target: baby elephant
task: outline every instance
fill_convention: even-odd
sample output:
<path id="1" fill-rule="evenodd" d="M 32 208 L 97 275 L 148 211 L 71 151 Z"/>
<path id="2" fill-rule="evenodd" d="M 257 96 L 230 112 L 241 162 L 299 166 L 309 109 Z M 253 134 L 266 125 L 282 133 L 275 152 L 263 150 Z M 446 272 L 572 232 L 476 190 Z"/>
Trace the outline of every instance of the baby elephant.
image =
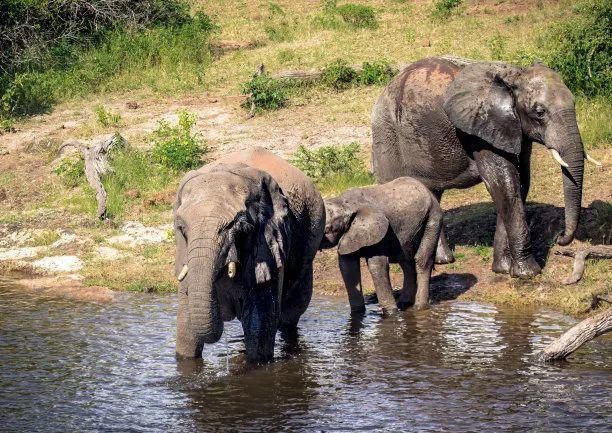
<path id="1" fill-rule="evenodd" d="M 426 187 L 416 180 L 408 177 L 401 177 L 385 184 L 348 190 L 340 196 L 325 201 L 326 215 L 325 233 L 321 245 L 322 249 L 338 246 L 339 266 L 347 291 L 352 312 L 363 312 L 365 308 L 361 287 L 360 258 L 365 258 L 374 283 L 379 302 L 386 313 L 393 313 L 397 309 L 389 276 L 389 262 L 400 264 L 404 275 L 403 287 L 399 300 L 399 308 L 404 308 L 412 305 L 419 310 L 428 305 L 430 275 L 433 267 L 438 237 L 441 229 L 442 212 L 436 199 Z"/>

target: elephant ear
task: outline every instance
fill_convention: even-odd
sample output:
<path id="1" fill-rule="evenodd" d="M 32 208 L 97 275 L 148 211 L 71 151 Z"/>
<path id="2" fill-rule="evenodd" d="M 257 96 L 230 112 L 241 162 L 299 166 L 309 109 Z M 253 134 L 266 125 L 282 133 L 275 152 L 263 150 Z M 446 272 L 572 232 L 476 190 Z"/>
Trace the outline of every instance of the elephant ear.
<path id="1" fill-rule="evenodd" d="M 485 63 L 476 63 L 465 67 L 449 86 L 444 95 L 443 107 L 447 115 L 455 127 L 468 134 L 476 136 L 491 144 L 496 148 L 509 153 L 516 154 L 520 153 L 522 141 L 522 130 L 520 120 L 515 109 L 514 95 L 512 90 L 514 79 L 519 73 L 519 69 L 506 65 L 500 65 Z"/>
<path id="2" fill-rule="evenodd" d="M 341 238 L 338 244 L 338 254 L 343 255 L 350 254 L 355 252 L 362 248 L 376 244 L 382 240 L 388 231 L 389 226 L 389 222 L 384 214 L 380 211 L 367 207 L 359 209 L 352 220 L 349 228 Z"/>
<path id="3" fill-rule="evenodd" d="M 250 204 L 250 211 L 254 217 L 259 233 L 255 256 L 255 277 L 257 284 L 262 284 L 272 279 L 272 271 L 270 266 L 274 266 L 278 272 L 282 269 L 286 262 L 290 246 L 290 213 L 287 199 L 273 178 L 266 174 L 260 179 L 259 192 L 259 199 Z"/>

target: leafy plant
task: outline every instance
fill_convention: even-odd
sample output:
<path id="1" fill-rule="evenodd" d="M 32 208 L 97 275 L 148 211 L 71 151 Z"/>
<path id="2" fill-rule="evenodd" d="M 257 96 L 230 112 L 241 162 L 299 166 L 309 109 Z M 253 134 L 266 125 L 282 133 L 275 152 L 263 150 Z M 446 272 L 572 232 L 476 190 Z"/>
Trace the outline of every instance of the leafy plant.
<path id="1" fill-rule="evenodd" d="M 272 78 L 266 74 L 254 74 L 250 81 L 243 84 L 242 93 L 248 96 L 242 106 L 249 109 L 253 103 L 256 111 L 267 110 L 276 110 L 282 108 L 286 103 L 288 96 L 288 84 L 286 80 L 277 80 Z"/>
<path id="2" fill-rule="evenodd" d="M 316 150 L 309 150 L 303 146 L 299 147 L 292 159 L 292 163 L 313 179 L 323 194 L 337 194 L 349 188 L 367 185 L 373 182 L 372 176 L 366 168 L 362 158 L 362 153 L 360 145 L 354 142 L 344 146 L 323 146 Z"/>
<path id="3" fill-rule="evenodd" d="M 338 59 L 326 68 L 323 72 L 321 78 L 322 83 L 337 90 L 345 89 L 351 86 L 358 76 L 357 72 L 344 61 L 339 59 Z"/>
<path id="4" fill-rule="evenodd" d="M 452 14 L 461 4 L 463 0 L 436 0 L 434 7 L 431 13 L 432 18 L 442 20 L 449 18 Z"/>
<path id="5" fill-rule="evenodd" d="M 54 167 L 53 173 L 60 177 L 61 180 L 64 185 L 69 188 L 74 188 L 82 184 L 85 178 L 85 171 L 84 160 L 78 155 L 74 155 L 63 158 L 55 168 Z"/>
<path id="6" fill-rule="evenodd" d="M 579 3 L 575 8 L 576 15 L 568 20 L 551 26 L 543 38 L 542 43 L 546 60 L 549 66 L 559 72 L 570 89 L 575 92 L 590 96 L 600 95 L 608 98 L 612 97 L 612 31 L 612 3 L 608 0 L 587 0 Z"/>
<path id="7" fill-rule="evenodd" d="M 335 8 L 335 12 L 340 15 L 344 22 L 354 28 L 368 28 L 372 29 L 378 27 L 378 23 L 376 19 L 376 15 L 374 10 L 372 7 L 358 4 L 347 3 Z"/>
<path id="8" fill-rule="evenodd" d="M 204 154 L 208 152 L 208 149 L 199 135 L 192 132 L 192 129 L 196 122 L 196 116 L 186 111 L 179 111 L 178 116 L 178 124 L 175 126 L 164 120 L 159 121 L 159 126 L 153 133 L 154 140 L 155 144 L 153 148 L 152 153 L 154 160 L 164 166 L 177 171 L 182 171 L 191 169 L 201 165 L 201 159 Z"/>
<path id="9" fill-rule="evenodd" d="M 381 60 L 371 63 L 364 61 L 362 70 L 358 75 L 358 80 L 361 85 L 379 85 L 388 83 L 398 72 L 387 60 Z"/>
<path id="10" fill-rule="evenodd" d="M 494 60 L 503 60 L 505 56 L 506 44 L 506 38 L 498 34 L 487 40 L 487 45 L 489 49 L 491 54 L 491 58 Z"/>
<path id="11" fill-rule="evenodd" d="M 111 111 L 104 108 L 106 107 L 100 105 L 94 108 L 94 112 L 96 116 L 97 121 L 101 126 L 106 127 L 117 127 L 122 125 L 122 119 L 120 113 L 114 113 Z"/>

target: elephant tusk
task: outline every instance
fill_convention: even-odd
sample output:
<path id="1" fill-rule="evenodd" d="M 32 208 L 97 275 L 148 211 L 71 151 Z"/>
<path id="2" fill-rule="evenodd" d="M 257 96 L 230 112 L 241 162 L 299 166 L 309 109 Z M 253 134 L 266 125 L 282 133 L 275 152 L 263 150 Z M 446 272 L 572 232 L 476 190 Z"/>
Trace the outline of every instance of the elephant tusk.
<path id="1" fill-rule="evenodd" d="M 179 282 L 183 281 L 187 274 L 189 270 L 189 269 L 187 265 L 184 265 L 180 273 L 177 278 Z"/>
<path id="2" fill-rule="evenodd" d="M 569 166 L 561 157 L 557 150 L 555 149 L 551 149 L 551 153 L 556 162 L 560 164 L 563 167 L 568 168 Z"/>
<path id="3" fill-rule="evenodd" d="M 228 274 L 229 278 L 234 278 L 236 274 L 236 262 L 231 261 L 231 262 L 228 263 Z"/>
<path id="4" fill-rule="evenodd" d="M 602 166 L 602 163 L 598 161 L 592 157 L 587 153 L 585 152 L 586 159 L 591 162 L 600 167 Z"/>

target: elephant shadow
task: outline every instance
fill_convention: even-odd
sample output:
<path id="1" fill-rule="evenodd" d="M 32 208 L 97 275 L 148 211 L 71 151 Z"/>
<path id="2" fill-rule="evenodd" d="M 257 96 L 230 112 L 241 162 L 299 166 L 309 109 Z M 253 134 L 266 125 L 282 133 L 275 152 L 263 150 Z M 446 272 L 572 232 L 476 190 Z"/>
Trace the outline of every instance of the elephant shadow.
<path id="1" fill-rule="evenodd" d="M 451 249 L 458 245 L 467 246 L 481 245 L 492 246 L 496 223 L 496 211 L 493 203 L 487 202 L 482 202 L 458 207 L 445 211 L 444 218 L 445 229 Z M 536 260 L 541 266 L 545 266 L 550 250 L 564 227 L 564 208 L 542 203 L 528 202 L 526 208 L 526 214 L 531 236 L 533 253 Z M 610 244 L 612 237 L 612 203 L 600 200 L 595 200 L 586 208 L 582 208 L 580 222 L 576 231 L 575 238 L 581 241 L 587 241 L 593 244 Z"/>

